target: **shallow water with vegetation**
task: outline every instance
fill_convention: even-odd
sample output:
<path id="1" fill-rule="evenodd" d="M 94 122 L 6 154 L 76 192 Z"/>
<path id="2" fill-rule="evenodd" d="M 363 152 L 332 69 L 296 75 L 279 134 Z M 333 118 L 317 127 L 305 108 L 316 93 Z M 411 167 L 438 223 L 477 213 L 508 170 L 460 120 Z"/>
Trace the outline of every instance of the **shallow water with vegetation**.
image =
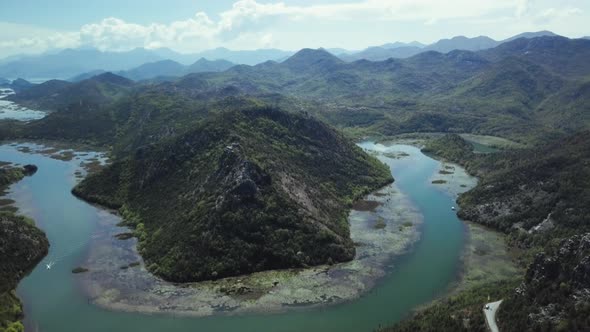
<path id="1" fill-rule="evenodd" d="M 4 120 L 9 119 L 21 121 L 28 121 L 40 119 L 46 116 L 47 113 L 42 111 L 29 109 L 25 107 L 16 104 L 10 101 L 3 99 L 6 97 L 15 93 L 11 89 L 0 89 L 0 120 Z"/>
<path id="2" fill-rule="evenodd" d="M 40 166 L 37 174 L 12 186 L 10 195 L 22 213 L 35 219 L 40 228 L 45 230 L 51 244 L 49 256 L 19 285 L 18 292 L 25 305 L 27 329 L 33 331 L 126 331 L 130 330 L 153 331 L 237 331 L 259 331 L 263 330 L 284 331 L 370 331 L 378 327 L 396 322 L 406 316 L 415 308 L 447 292 L 461 271 L 461 256 L 466 240 L 465 226 L 450 207 L 455 204 L 453 195 L 431 184 L 431 176 L 442 168 L 440 163 L 424 155 L 415 147 L 400 145 L 387 146 L 366 142 L 359 145 L 363 148 L 376 151 L 380 159 L 392 168 L 396 187 L 422 215 L 422 223 L 419 227 L 420 238 L 408 252 L 390 261 L 383 277 L 377 280 L 374 286 L 357 299 L 329 306 L 311 309 L 305 306 L 290 308 L 287 312 L 271 314 L 252 313 L 237 315 L 215 315 L 203 318 L 181 317 L 169 314 L 144 315 L 140 313 L 106 310 L 93 304 L 82 289 L 79 281 L 91 272 L 73 274 L 72 270 L 78 267 L 84 268 L 94 241 L 103 237 L 101 225 L 118 222 L 116 216 L 79 200 L 70 194 L 70 190 L 77 180 L 83 158 L 92 158 L 94 154 L 78 154 L 70 160 L 59 160 L 42 154 L 19 151 L 17 146 L 7 144 L 0 146 L 0 160 L 23 164 L 30 163 Z M 403 157 L 393 159 L 383 155 L 392 153 Z M 49 271 L 45 265 L 53 260 L 55 264 Z M 128 266 L 128 269 L 141 269 L 141 266 Z"/>

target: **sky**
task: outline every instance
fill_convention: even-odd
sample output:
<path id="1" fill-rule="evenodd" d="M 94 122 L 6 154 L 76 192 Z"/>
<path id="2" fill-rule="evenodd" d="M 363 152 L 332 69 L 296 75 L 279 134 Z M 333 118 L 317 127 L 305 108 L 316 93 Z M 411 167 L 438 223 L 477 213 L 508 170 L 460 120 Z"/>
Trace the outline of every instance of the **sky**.
<path id="1" fill-rule="evenodd" d="M 396 41 L 409 42 L 414 40 L 427 43 L 459 35 L 471 37 L 485 35 L 499 40 L 527 31 L 550 30 L 561 35 L 574 38 L 590 35 L 590 0 L 315 0 L 217 0 L 209 1 L 187 0 L 0 0 L 0 58 L 18 54 L 34 54 L 66 48 L 91 47 L 106 51 L 123 51 L 139 47 L 152 48 L 166 47 L 186 54 L 218 47 L 237 49 L 277 48 L 288 50 L 296 50 L 306 47 L 344 48 L 354 50 Z"/>

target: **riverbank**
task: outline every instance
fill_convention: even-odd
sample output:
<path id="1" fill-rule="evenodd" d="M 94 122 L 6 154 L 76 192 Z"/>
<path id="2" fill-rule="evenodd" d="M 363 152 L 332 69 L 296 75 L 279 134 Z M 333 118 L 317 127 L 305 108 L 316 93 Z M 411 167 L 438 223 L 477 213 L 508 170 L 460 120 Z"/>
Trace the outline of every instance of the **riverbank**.
<path id="1" fill-rule="evenodd" d="M 15 167 L 11 163 L 0 161 L 0 252 L 4 254 L 0 256 L 0 331 L 22 331 L 23 327 L 21 321 L 23 317 L 21 300 L 15 295 L 15 289 L 20 280 L 26 276 L 48 252 L 49 244 L 45 234 L 35 226 L 35 222 L 29 218 L 14 214 L 17 209 L 11 205 L 14 201 L 2 197 L 6 195 L 8 189 L 11 185 L 20 181 L 26 176 L 32 176 L 38 168 L 32 164 L 25 167 Z"/>
<path id="2" fill-rule="evenodd" d="M 464 221 L 467 241 L 461 258 L 462 264 L 457 282 L 450 285 L 448 297 L 471 287 L 492 282 L 497 282 L 505 280 L 511 280 L 522 275 L 523 269 L 517 265 L 515 257 L 516 253 L 509 249 L 504 234 L 483 226 L 468 221 Z M 454 162 L 440 161 L 441 165 L 438 171 L 433 173 L 430 180 L 433 186 L 444 192 L 455 200 L 462 194 L 474 188 L 478 184 L 478 179 L 472 176 L 462 167 Z M 424 142 L 414 141 L 415 145 L 420 146 Z M 461 206 L 455 205 L 454 208 L 458 210 Z"/>
<path id="3" fill-rule="evenodd" d="M 105 217 L 98 232 L 105 235 L 92 241 L 89 258 L 81 265 L 90 271 L 80 275 L 80 287 L 93 303 L 105 309 L 133 312 L 152 313 L 168 313 L 187 316 L 207 316 L 217 314 L 274 313 L 296 308 L 310 308 L 354 300 L 372 288 L 379 279 L 384 276 L 393 257 L 403 254 L 419 237 L 418 231 L 422 216 L 393 184 L 374 193 L 356 205 L 350 215 L 351 237 L 358 245 L 356 258 L 348 263 L 297 270 L 267 271 L 244 276 L 205 282 L 177 285 L 163 281 L 150 274 L 142 264 L 141 256 L 137 252 L 135 239 L 118 240 L 117 235 L 129 233 L 129 229 L 113 226 L 118 223 L 117 217 Z M 461 258 L 461 266 L 458 270 L 458 281 L 449 285 L 449 295 L 476 284 L 506 279 L 517 275 L 519 270 L 513 265 L 501 235 L 477 225 L 465 223 L 467 244 Z M 455 200 L 460 194 L 469 190 L 477 184 L 477 180 L 457 164 L 441 162 L 439 169 L 432 173 L 430 181 L 442 180 L 441 184 L 430 184 Z M 409 157 L 405 151 L 372 150 L 375 155 L 393 160 Z"/>
<path id="4" fill-rule="evenodd" d="M 465 227 L 466 243 L 461 256 L 461 263 L 457 273 L 457 280 L 449 285 L 446 293 L 438 298 L 415 309 L 413 317 L 394 326 L 385 329 L 382 331 L 401 331 L 414 330 L 418 328 L 432 328 L 436 326 L 441 329 L 454 330 L 475 328 L 483 324 L 483 316 L 479 317 L 479 311 L 471 312 L 473 308 L 479 308 L 490 295 L 498 295 L 513 286 L 516 280 L 522 276 L 523 270 L 516 262 L 516 252 L 509 248 L 506 242 L 506 235 L 469 221 L 462 221 Z M 479 181 L 458 164 L 440 160 L 440 169 L 432 174 L 430 181 L 433 186 L 444 192 L 456 201 L 460 195 L 474 188 Z M 445 317 L 443 321 L 436 321 L 437 317 Z M 415 141 L 415 145 L 420 146 L 423 142 Z M 460 206 L 454 205 L 454 209 L 459 210 Z M 448 318 L 450 314 L 460 316 Z M 456 318 L 463 315 L 462 319 Z M 473 145 L 476 151 L 477 146 Z"/>
<path id="5" fill-rule="evenodd" d="M 190 285 L 173 285 L 147 279 L 127 277 L 146 272 L 134 248 L 135 240 L 124 235 L 130 231 L 115 226 L 120 220 L 117 216 L 79 200 L 71 195 L 70 190 L 75 183 L 80 161 L 75 158 L 69 161 L 52 158 L 48 155 L 25 153 L 18 146 L 2 145 L 0 153 L 14 162 L 39 164 L 40 168 L 38 175 L 15 187 L 11 196 L 26 215 L 39 219 L 40 227 L 45 230 L 52 245 L 47 261 L 57 260 L 51 270 L 39 267 L 19 285 L 19 293 L 25 304 L 26 324 L 32 331 L 37 327 L 45 331 L 124 331 L 131 330 L 154 331 L 184 331 L 192 329 L 227 331 L 258 331 L 270 329 L 276 331 L 324 331 L 326 326 L 339 331 L 371 331 L 380 326 L 389 325 L 406 317 L 414 308 L 441 296 L 456 278 L 465 241 L 464 227 L 450 207 L 454 202 L 452 197 L 430 182 L 430 177 L 441 169 L 441 163 L 426 156 L 414 147 L 403 145 L 387 147 L 367 141 L 359 145 L 364 149 L 378 151 L 378 157 L 391 168 L 396 181 L 389 189 L 377 192 L 358 203 L 350 217 L 353 235 L 358 230 L 381 237 L 352 238 L 359 244 L 357 259 L 347 263 L 299 271 L 275 271 L 263 277 L 259 275 L 211 282 L 206 293 Z M 107 278 L 96 285 L 84 283 L 94 275 Z M 98 270 L 87 262 L 93 256 L 101 257 Z M 97 292 L 95 297 L 87 298 L 88 288 Z M 213 295 L 214 301 L 194 310 Z M 102 288 L 105 284 L 123 286 Z M 163 313 L 155 315 L 142 315 L 138 313 Z M 108 307 L 100 302 L 119 305 Z M 54 208 L 61 205 L 65 210 Z"/>
<path id="6" fill-rule="evenodd" d="M 372 288 L 386 273 L 393 257 L 403 254 L 419 237 L 419 228 L 423 217 L 393 183 L 375 192 L 356 204 L 349 216 L 351 237 L 357 246 L 355 259 L 346 263 L 295 270 L 266 271 L 244 276 L 204 282 L 177 285 L 163 281 L 148 272 L 137 252 L 135 239 L 119 240 L 115 235 L 130 232 L 126 228 L 116 227 L 117 220 L 106 215 L 97 232 L 105 235 L 92 241 L 88 257 L 82 266 L 90 271 L 80 275 L 81 288 L 94 304 L 107 309 L 147 313 L 166 313 L 189 316 L 206 316 L 216 314 L 270 313 L 299 308 L 311 308 L 339 303 L 355 299 Z"/>

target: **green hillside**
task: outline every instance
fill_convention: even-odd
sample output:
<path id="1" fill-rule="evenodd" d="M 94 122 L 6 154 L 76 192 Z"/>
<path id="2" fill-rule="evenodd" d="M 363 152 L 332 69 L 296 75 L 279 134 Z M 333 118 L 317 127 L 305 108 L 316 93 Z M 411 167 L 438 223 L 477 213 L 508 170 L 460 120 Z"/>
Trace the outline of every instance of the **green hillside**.
<path id="1" fill-rule="evenodd" d="M 353 258 L 355 250 L 349 235 L 347 213 L 354 200 L 392 181 L 388 168 L 365 153 L 346 138 L 326 125 L 312 118 L 267 108 L 256 108 L 213 114 L 184 134 L 139 149 L 130 157 L 121 159 L 100 173 L 90 176 L 74 189 L 74 193 L 90 201 L 120 209 L 129 224 L 133 226 L 140 241 L 140 250 L 150 270 L 168 280 L 185 281 L 212 279 L 264 270 L 306 266 L 346 261 Z"/>

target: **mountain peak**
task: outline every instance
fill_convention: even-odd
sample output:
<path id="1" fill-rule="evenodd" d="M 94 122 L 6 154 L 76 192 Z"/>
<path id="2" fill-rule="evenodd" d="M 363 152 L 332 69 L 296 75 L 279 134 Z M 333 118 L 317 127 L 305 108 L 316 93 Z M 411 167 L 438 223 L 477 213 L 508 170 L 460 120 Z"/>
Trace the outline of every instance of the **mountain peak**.
<path id="1" fill-rule="evenodd" d="M 224 71 L 234 66 L 234 63 L 223 59 L 211 60 L 206 59 L 205 57 L 201 57 L 195 62 L 189 66 L 187 70 L 189 73 L 202 72 L 217 72 Z"/>
<path id="2" fill-rule="evenodd" d="M 345 62 L 322 48 L 318 49 L 314 49 L 304 48 L 281 63 L 288 68 L 294 70 L 301 70 L 303 71 L 311 69 L 320 69 L 332 67 Z"/>
<path id="3" fill-rule="evenodd" d="M 498 42 L 486 36 L 480 36 L 471 38 L 464 36 L 456 36 L 449 39 L 442 39 L 437 42 L 426 47 L 425 50 L 432 50 L 437 51 L 443 53 L 447 53 L 454 50 L 464 50 L 475 51 L 490 48 L 497 46 Z"/>
<path id="4" fill-rule="evenodd" d="M 134 84 L 135 83 L 131 80 L 127 78 L 114 74 L 111 72 L 106 72 L 95 76 L 89 79 L 91 80 L 102 83 L 108 83 L 121 86 L 129 86 Z"/>
<path id="5" fill-rule="evenodd" d="M 527 32 L 521 33 L 512 37 L 506 39 L 502 42 L 507 42 L 522 38 L 526 38 L 528 39 L 540 37 L 555 37 L 560 36 L 550 31 L 546 30 L 541 30 L 543 31 L 531 32 Z"/>

